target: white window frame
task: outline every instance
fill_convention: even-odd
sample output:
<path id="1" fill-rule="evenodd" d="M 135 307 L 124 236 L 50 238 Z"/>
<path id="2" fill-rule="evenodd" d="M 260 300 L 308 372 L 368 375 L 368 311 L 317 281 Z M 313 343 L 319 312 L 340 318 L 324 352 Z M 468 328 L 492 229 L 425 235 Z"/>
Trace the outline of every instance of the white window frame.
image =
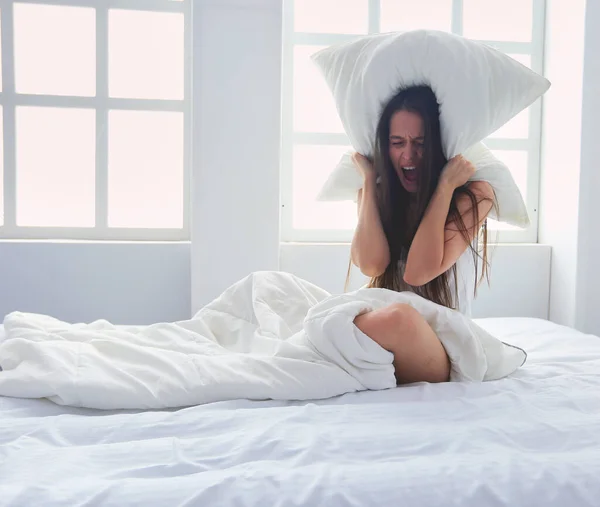
<path id="1" fill-rule="evenodd" d="M 191 6 L 192 0 L 173 1 L 165 0 L 0 0 L 1 19 L 2 87 L 0 102 L 3 111 L 4 151 L 4 221 L 0 228 L 0 239 L 37 239 L 154 241 L 177 241 L 188 240 L 190 236 L 190 187 L 191 155 L 191 55 L 192 47 Z M 64 108 L 89 108 L 96 111 L 95 218 L 94 227 L 25 227 L 16 225 L 16 168 L 15 111 L 16 106 L 44 106 Z M 183 228 L 128 228 L 108 226 L 108 144 L 107 127 L 109 110 L 167 111 L 183 113 L 184 120 L 183 161 Z M 14 67 L 13 7 L 14 3 L 94 8 L 96 12 L 96 96 L 90 97 L 21 94 L 15 92 Z M 184 95 L 182 100 L 158 100 L 111 98 L 108 94 L 108 9 L 160 12 L 176 12 L 184 14 Z"/>
<path id="2" fill-rule="evenodd" d="M 338 229 L 293 229 L 293 150 L 295 145 L 350 145 L 346 134 L 294 132 L 293 124 L 293 54 L 295 45 L 330 45 L 357 39 L 365 34 L 302 33 L 294 31 L 294 0 L 284 0 L 282 108 L 281 211 L 281 242 L 349 243 L 354 231 Z M 524 197 L 531 221 L 530 227 L 524 230 L 499 230 L 490 232 L 490 241 L 501 243 L 538 243 L 538 222 L 542 121 L 542 106 L 540 98 L 531 106 L 528 139 L 489 138 L 484 141 L 491 150 L 526 150 L 528 154 L 527 193 Z M 543 76 L 546 0 L 533 0 L 532 42 L 480 41 L 506 53 L 531 55 L 531 69 Z M 378 33 L 380 20 L 380 0 L 369 0 L 368 33 Z M 451 31 L 462 36 L 463 0 L 453 0 Z"/>

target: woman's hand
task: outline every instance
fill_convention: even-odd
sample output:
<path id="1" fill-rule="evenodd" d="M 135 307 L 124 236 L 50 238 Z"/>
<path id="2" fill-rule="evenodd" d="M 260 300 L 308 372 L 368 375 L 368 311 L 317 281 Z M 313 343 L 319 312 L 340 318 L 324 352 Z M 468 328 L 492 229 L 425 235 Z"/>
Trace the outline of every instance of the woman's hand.
<path id="1" fill-rule="evenodd" d="M 469 179 L 475 172 L 475 166 L 461 155 L 457 155 L 448 161 L 440 177 L 440 183 L 449 187 L 454 191 L 457 188 L 466 184 Z"/>
<path id="2" fill-rule="evenodd" d="M 374 179 L 376 174 L 373 165 L 367 158 L 357 152 L 352 155 L 352 160 L 355 165 L 358 169 L 362 175 L 364 180 L 370 179 L 370 178 Z"/>

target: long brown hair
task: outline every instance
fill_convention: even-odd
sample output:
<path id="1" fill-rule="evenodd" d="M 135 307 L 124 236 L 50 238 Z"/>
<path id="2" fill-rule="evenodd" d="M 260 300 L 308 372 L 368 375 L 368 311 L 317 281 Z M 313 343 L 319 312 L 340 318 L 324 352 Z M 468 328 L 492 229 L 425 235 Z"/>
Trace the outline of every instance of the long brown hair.
<path id="1" fill-rule="evenodd" d="M 403 90 L 393 97 L 383 110 L 378 124 L 373 162 L 379 183 L 377 187 L 377 204 L 384 232 L 388 242 L 390 254 L 390 263 L 382 274 L 371 279 L 369 287 L 385 288 L 397 291 L 410 290 L 434 302 L 450 308 L 456 308 L 458 301 L 457 269 L 455 265 L 425 285 L 418 287 L 410 287 L 403 281 L 403 270 L 411 244 L 431 198 L 437 186 L 440 175 L 447 161 L 442 150 L 438 104 L 434 93 L 429 86 L 415 86 Z M 407 192 L 400 182 L 390 157 L 390 123 L 393 115 L 400 110 L 413 112 L 420 115 L 423 122 L 424 136 L 422 166 L 418 173 L 418 190 L 414 195 Z M 455 189 L 449 209 L 448 222 L 453 221 L 458 231 L 469 245 L 475 264 L 475 296 L 478 284 L 489 276 L 488 251 L 487 219 L 482 227 L 482 233 L 475 247 L 470 240 L 471 234 L 457 208 L 457 199 L 464 194 L 470 200 L 473 223 L 479 224 L 478 205 L 481 201 L 466 185 Z M 454 280 L 454 294 L 450 287 L 450 275 Z M 481 276 L 477 278 L 481 260 Z M 481 241 L 482 252 L 478 246 Z"/>

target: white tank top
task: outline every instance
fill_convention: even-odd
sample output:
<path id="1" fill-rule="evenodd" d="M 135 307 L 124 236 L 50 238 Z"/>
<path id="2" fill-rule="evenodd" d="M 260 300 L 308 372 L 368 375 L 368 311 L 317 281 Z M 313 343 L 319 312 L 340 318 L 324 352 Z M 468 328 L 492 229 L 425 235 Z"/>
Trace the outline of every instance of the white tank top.
<path id="1" fill-rule="evenodd" d="M 475 261 L 472 250 L 469 248 L 460 256 L 456 263 L 457 269 L 458 295 L 457 310 L 471 318 L 472 304 L 476 282 L 477 273 Z M 454 278 L 452 275 L 450 282 L 453 290 Z M 478 263 L 481 264 L 481 259 Z"/>

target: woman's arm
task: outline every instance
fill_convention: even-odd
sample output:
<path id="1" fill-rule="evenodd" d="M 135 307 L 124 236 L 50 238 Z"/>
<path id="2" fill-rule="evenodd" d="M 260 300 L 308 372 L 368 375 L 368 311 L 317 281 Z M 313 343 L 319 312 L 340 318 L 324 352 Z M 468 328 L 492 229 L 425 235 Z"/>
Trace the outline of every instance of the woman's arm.
<path id="1" fill-rule="evenodd" d="M 457 207 L 469 234 L 469 243 L 465 240 L 455 223 L 447 223 L 451 200 L 455 189 L 466 183 L 475 170 L 471 163 L 459 155 L 450 161 L 441 177 L 437 188 L 428 206 L 413 240 L 408 256 L 404 277 L 405 282 L 413 286 L 422 286 L 448 270 L 466 250 L 482 225 L 493 205 L 494 195 L 492 187 L 486 182 L 473 182 L 468 187 L 476 196 L 479 222 L 474 224 L 472 202 L 468 196 L 462 194 L 457 201 Z"/>
<path id="2" fill-rule="evenodd" d="M 366 158 L 356 154 L 354 160 L 363 174 L 364 178 L 364 184 L 358 195 L 358 223 L 352 240 L 351 253 L 352 262 L 358 267 L 364 275 L 371 277 L 379 276 L 385 271 L 390 261 L 389 246 L 380 219 L 376 198 L 376 175 L 370 163 Z"/>

